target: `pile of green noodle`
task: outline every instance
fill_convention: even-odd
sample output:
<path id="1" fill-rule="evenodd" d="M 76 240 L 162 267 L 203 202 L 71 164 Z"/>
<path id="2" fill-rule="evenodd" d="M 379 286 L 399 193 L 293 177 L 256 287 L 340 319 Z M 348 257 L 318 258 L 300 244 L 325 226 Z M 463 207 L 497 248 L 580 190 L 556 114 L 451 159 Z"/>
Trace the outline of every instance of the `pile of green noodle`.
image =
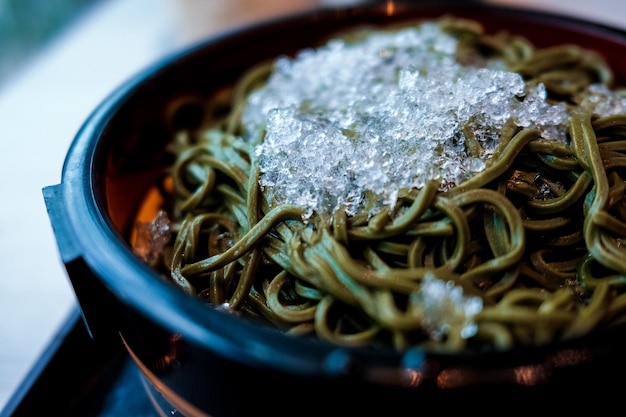
<path id="1" fill-rule="evenodd" d="M 569 124 L 570 145 L 541 137 L 537 129 L 521 129 L 510 123 L 501 133 L 501 143 L 483 172 L 444 193 L 433 180 L 421 189 L 402 190 L 395 211 L 385 210 L 370 218 L 365 214 L 350 217 L 338 209 L 329 220 L 316 215 L 304 222 L 302 207 L 272 204 L 258 187 L 259 169 L 253 161 L 252 148 L 241 141 L 240 116 L 248 95 L 265 81 L 273 67 L 265 62 L 249 72 L 226 94 L 218 94 L 206 103 L 206 122 L 198 129 L 177 131 L 170 147 L 176 158 L 159 186 L 172 237 L 152 264 L 184 291 L 230 311 L 261 319 L 292 335 L 312 335 L 342 346 L 390 346 L 399 351 L 416 346 L 438 351 L 505 349 L 523 345 L 537 345 L 579 336 L 623 322 L 626 317 L 626 249 L 620 245 L 626 236 L 626 114 L 602 117 L 586 112 L 574 113 Z M 539 50 L 522 38 L 507 33 L 485 34 L 476 22 L 443 18 L 441 23 L 458 36 L 462 46 L 459 59 L 479 51 L 486 56 L 503 58 L 509 69 L 546 86 L 550 100 L 576 106 L 575 96 L 594 82 L 611 86 L 612 72 L 597 54 L 569 44 Z M 478 329 L 473 337 L 463 337 L 460 324 L 451 323 L 442 336 L 433 338 L 423 326 L 425 310 L 415 295 L 427 275 L 461 286 L 465 294 L 481 297 L 484 307 L 473 319 Z"/>

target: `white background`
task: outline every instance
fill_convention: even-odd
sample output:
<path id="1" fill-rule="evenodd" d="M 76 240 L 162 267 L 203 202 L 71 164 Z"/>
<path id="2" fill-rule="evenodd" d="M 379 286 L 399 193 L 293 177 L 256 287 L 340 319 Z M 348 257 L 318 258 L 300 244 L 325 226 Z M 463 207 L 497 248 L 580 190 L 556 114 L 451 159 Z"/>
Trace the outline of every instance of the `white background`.
<path id="1" fill-rule="evenodd" d="M 41 192 L 44 186 L 59 184 L 64 157 L 73 138 L 82 123 L 101 100 L 126 79 L 160 57 L 199 39 L 236 25 L 321 4 L 351 3 L 337 0 L 107 0 L 91 10 L 85 17 L 70 28 L 0 90 L 0 248 L 0 410 L 2 409 L 76 304 L 60 260 Z M 619 27 L 626 28 L 626 0 L 518 0 L 501 0 L 490 2 L 507 5 L 522 5 L 579 17 Z"/>

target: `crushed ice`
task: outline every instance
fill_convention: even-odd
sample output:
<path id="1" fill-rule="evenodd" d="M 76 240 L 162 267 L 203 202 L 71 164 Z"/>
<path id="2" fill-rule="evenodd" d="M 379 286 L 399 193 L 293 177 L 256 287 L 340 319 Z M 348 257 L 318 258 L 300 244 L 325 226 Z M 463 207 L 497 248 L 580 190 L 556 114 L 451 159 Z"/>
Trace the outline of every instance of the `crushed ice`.
<path id="1" fill-rule="evenodd" d="M 445 281 L 437 278 L 431 274 L 426 274 L 422 282 L 418 297 L 424 309 L 423 325 L 433 339 L 439 340 L 447 335 L 453 325 L 460 326 L 462 338 L 469 338 L 475 335 L 477 331 L 477 325 L 472 318 L 482 310 L 484 304 L 479 296 L 464 295 L 462 287 L 456 285 L 451 281 Z"/>
<path id="2" fill-rule="evenodd" d="M 307 217 L 314 212 L 331 213 L 338 208 L 344 208 L 349 216 L 367 210 L 371 215 L 385 206 L 393 208 L 400 189 L 410 187 L 421 188 L 428 179 L 439 179 L 442 190 L 451 188 L 484 169 L 499 140 L 499 131 L 508 119 L 513 118 L 519 126 L 540 128 L 545 138 L 566 141 L 565 124 L 569 117 L 565 104 L 552 105 L 547 102 L 545 86 L 526 84 L 519 74 L 502 70 L 503 62 L 495 62 L 481 68 L 460 65 L 455 59 L 457 40 L 440 29 L 436 22 L 426 22 L 419 26 L 395 32 L 376 32 L 361 42 L 351 44 L 335 39 L 317 50 L 307 49 L 291 60 L 285 56 L 277 60 L 274 73 L 265 87 L 252 94 L 242 117 L 249 141 L 265 128 L 265 140 L 255 150 L 262 175 L 259 182 L 265 193 L 277 203 L 296 204 L 307 208 Z M 605 87 L 595 87 L 582 101 L 601 112 L 615 112 L 626 107 L 626 98 L 616 97 Z M 480 146 L 467 147 L 465 132 L 470 132 Z"/>

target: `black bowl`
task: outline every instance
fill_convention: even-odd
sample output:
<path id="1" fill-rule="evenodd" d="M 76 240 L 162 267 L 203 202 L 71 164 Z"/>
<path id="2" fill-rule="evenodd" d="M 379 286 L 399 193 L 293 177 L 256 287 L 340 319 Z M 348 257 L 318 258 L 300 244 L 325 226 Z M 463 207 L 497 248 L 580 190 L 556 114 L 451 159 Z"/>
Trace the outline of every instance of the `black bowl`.
<path id="1" fill-rule="evenodd" d="M 607 400 L 620 387 L 619 378 L 626 368 L 624 328 L 545 346 L 479 354 L 443 355 L 414 350 L 403 353 L 342 348 L 324 342 L 295 338 L 208 308 L 199 300 L 190 297 L 163 279 L 135 255 L 127 242 L 132 222 L 143 196 L 167 161 L 164 150 L 171 130 L 163 122 L 168 103 L 182 96 L 207 96 L 224 85 L 234 82 L 243 71 L 257 62 L 308 47 L 340 29 L 364 23 L 382 25 L 449 14 L 481 21 L 489 32 L 504 29 L 524 36 L 538 47 L 571 42 L 602 53 L 615 73 L 617 84 L 626 84 L 626 33 L 618 29 L 545 12 L 480 5 L 435 5 L 417 2 L 404 4 L 391 2 L 379 5 L 321 9 L 260 24 L 214 37 L 156 63 L 114 91 L 88 118 L 73 142 L 66 159 L 61 184 L 44 187 L 44 197 L 64 265 L 94 341 L 102 345 L 123 343 L 145 378 L 149 389 L 163 409 L 189 415 L 245 416 L 260 412 L 291 416 L 348 413 L 362 415 L 391 414 L 435 406 L 445 410 L 484 410 L 493 401 L 515 401 L 511 407 L 533 409 L 538 399 L 555 398 L 559 407 L 575 409 L 582 397 Z M 194 123 L 192 113 L 181 116 L 179 123 Z"/>

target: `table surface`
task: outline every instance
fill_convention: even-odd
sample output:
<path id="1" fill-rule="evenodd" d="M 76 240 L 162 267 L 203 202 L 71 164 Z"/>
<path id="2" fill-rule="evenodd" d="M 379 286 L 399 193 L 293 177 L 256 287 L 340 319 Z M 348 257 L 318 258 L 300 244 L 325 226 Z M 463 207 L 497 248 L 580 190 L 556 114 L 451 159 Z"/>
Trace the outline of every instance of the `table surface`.
<path id="1" fill-rule="evenodd" d="M 125 80 L 159 58 L 215 33 L 251 22 L 320 5 L 349 4 L 357 1 L 321 0 L 106 0 L 99 3 L 58 37 L 0 88 L 0 177 L 5 178 L 0 184 L 0 193 L 5 199 L 0 208 L 0 406 L 1 410 L 72 311 L 75 301 L 59 255 L 42 196 L 42 187 L 59 184 L 62 165 L 70 143 L 82 123 L 101 100 Z M 626 0 L 567 0 L 493 0 L 493 4 L 524 6 L 570 15 L 626 29 Z"/>

